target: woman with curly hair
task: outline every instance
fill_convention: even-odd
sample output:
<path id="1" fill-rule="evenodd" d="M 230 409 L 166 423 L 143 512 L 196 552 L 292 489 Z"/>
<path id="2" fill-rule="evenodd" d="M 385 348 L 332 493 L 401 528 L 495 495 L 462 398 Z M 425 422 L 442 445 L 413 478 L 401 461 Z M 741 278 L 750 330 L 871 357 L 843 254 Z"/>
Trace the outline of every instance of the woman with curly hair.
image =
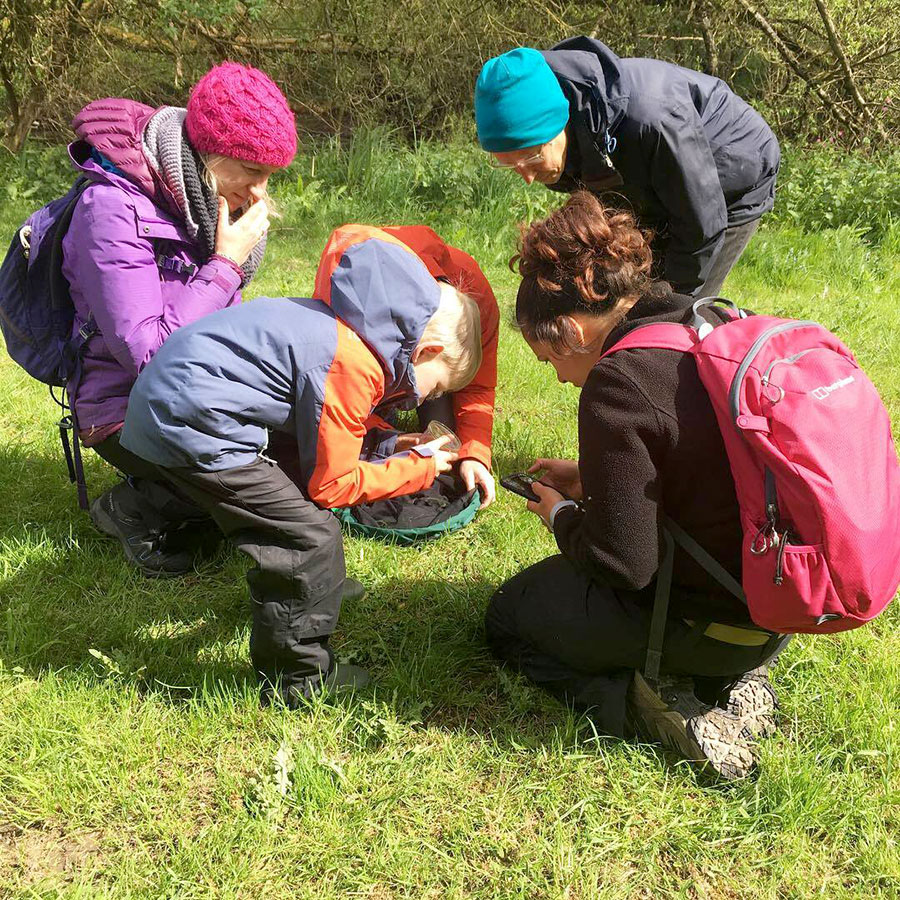
<path id="1" fill-rule="evenodd" d="M 517 261 L 521 278 L 515 314 L 524 338 L 540 361 L 552 365 L 560 381 L 581 387 L 578 421 L 579 460 L 536 459 L 530 471 L 545 473 L 533 488 L 540 500 L 527 505 L 553 533 L 561 552 L 517 574 L 494 594 L 486 616 L 487 637 L 494 653 L 564 700 L 589 711 L 598 728 L 609 735 L 656 740 L 727 778 L 748 774 L 756 764 L 756 738 L 774 731 L 777 700 L 763 668 L 788 639 L 755 629 L 746 608 L 686 555 L 676 550 L 658 693 L 640 674 L 646 656 L 657 575 L 661 560 L 659 521 L 664 514 L 678 523 L 739 581 L 741 573 L 741 528 L 734 484 L 720 431 L 693 359 L 676 350 L 630 349 L 600 358 L 629 331 L 650 323 L 687 321 L 693 298 L 675 293 L 667 282 L 652 280 L 650 246 L 630 214 L 608 210 L 590 193 L 578 192 L 559 210 L 523 229 Z"/>

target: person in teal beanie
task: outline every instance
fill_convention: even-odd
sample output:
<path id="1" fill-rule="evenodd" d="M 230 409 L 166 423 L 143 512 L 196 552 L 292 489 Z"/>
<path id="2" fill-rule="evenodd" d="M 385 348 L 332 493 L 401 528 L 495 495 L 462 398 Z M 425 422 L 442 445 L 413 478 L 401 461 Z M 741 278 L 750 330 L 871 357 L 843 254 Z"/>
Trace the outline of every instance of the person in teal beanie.
<path id="1" fill-rule="evenodd" d="M 518 48 L 485 62 L 477 83 L 475 112 L 479 140 L 483 149 L 493 153 L 503 153 L 543 145 L 553 140 L 564 130 L 569 118 L 569 105 L 556 77 L 539 52 L 530 48 Z"/>
<path id="2" fill-rule="evenodd" d="M 536 180 L 553 190 L 571 192 L 586 188 L 610 205 L 624 207 L 636 215 L 641 226 L 653 232 L 654 275 L 669 281 L 677 292 L 699 296 L 716 295 L 759 225 L 760 217 L 772 208 L 781 153 L 777 139 L 761 116 L 717 78 L 654 59 L 620 58 L 601 42 L 582 36 L 567 40 L 546 51 L 520 47 L 486 61 L 475 85 L 475 118 L 480 146 L 492 155 L 494 165 L 513 169 L 529 184 Z"/>

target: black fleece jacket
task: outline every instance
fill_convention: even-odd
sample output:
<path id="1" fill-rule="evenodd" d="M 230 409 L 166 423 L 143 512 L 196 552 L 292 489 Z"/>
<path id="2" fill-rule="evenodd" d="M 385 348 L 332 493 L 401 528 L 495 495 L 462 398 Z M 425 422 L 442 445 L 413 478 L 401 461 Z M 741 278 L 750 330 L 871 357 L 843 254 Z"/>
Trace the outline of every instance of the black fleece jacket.
<path id="1" fill-rule="evenodd" d="M 555 537 L 562 553 L 592 578 L 652 606 L 656 575 L 661 559 L 658 521 L 662 511 L 677 522 L 740 581 L 741 572 L 741 533 L 738 504 L 725 448 L 710 401 L 691 357 L 675 350 L 631 349 L 618 352 L 596 363 L 581 392 L 579 410 L 579 466 L 584 496 L 583 509 L 561 508 L 554 522 Z M 683 551 L 676 547 L 670 615 L 737 624 L 751 623 L 746 607 L 725 590 Z M 663 299 L 639 301 L 606 340 L 606 350 L 636 326 L 658 322 L 688 322 L 692 298 L 675 294 Z"/>

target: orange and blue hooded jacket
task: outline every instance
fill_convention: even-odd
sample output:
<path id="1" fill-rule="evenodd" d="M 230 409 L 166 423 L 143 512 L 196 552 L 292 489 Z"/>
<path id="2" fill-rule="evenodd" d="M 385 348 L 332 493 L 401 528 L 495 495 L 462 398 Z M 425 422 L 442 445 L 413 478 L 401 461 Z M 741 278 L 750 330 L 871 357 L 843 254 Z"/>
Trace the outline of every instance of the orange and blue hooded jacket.
<path id="1" fill-rule="evenodd" d="M 120 444 L 143 458 L 163 467 L 191 467 L 214 472 L 253 462 L 267 447 L 269 430 L 284 432 L 296 438 L 305 493 L 321 506 L 348 506 L 415 492 L 429 487 L 435 478 L 434 461 L 427 447 L 418 447 L 374 462 L 360 459 L 371 413 L 386 398 L 412 406 L 420 402 L 410 357 L 440 299 L 439 286 L 415 253 L 399 239 L 381 232 L 349 245 L 335 262 L 329 281 L 328 299 L 264 298 L 216 312 L 174 331 L 138 377 L 131 394 Z"/>
<path id="2" fill-rule="evenodd" d="M 395 240 L 412 250 L 420 259 L 434 278 L 446 281 L 472 298 L 478 306 L 481 320 L 482 362 L 473 380 L 465 387 L 452 395 L 457 433 L 461 441 L 460 458 L 474 458 L 490 468 L 493 419 L 497 374 L 497 350 L 499 326 L 498 305 L 489 283 L 474 259 L 463 251 L 446 243 L 429 227 L 420 225 L 377 228 L 372 226 L 351 224 L 340 227 L 332 233 L 320 259 L 313 295 L 327 303 L 331 303 L 333 275 L 341 270 L 343 257 L 357 245 L 370 239 Z M 366 451 L 385 455 L 391 452 L 396 432 L 381 418 L 390 402 L 381 404 L 369 421 L 370 436 L 366 443 Z"/>

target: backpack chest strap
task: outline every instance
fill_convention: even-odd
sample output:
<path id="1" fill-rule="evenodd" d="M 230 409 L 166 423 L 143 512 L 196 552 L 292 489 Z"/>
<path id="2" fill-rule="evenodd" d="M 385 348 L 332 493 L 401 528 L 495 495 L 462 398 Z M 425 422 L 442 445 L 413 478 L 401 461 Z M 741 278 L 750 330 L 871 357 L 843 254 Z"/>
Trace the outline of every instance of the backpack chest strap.
<path id="1" fill-rule="evenodd" d="M 161 270 L 174 272 L 191 276 L 197 272 L 198 268 L 197 264 L 188 263 L 178 257 L 168 256 L 160 252 L 156 258 L 156 263 Z"/>

